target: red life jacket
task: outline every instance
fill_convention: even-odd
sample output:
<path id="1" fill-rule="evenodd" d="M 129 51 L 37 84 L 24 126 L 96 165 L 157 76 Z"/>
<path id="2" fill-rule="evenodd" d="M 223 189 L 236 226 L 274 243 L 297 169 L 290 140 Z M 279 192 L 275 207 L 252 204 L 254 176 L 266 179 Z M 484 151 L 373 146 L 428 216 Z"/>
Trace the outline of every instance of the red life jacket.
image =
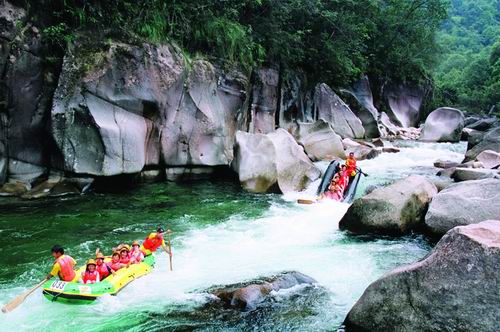
<path id="1" fill-rule="evenodd" d="M 59 262 L 60 267 L 59 278 L 64 281 L 70 282 L 75 278 L 76 274 L 74 270 L 73 269 L 73 261 L 71 257 L 69 256 L 63 255 L 57 259 L 54 264 Z"/>
<path id="2" fill-rule="evenodd" d="M 123 264 L 129 264 L 130 260 L 129 256 L 128 256 L 124 258 L 120 257 L 120 263 Z"/>
<path id="3" fill-rule="evenodd" d="M 116 271 L 122 268 L 121 265 L 120 261 L 116 262 L 112 262 L 114 261 L 110 262 L 110 268 L 114 270 L 115 271 Z"/>
<path id="4" fill-rule="evenodd" d="M 142 246 L 146 249 L 152 252 L 155 252 L 162 244 L 163 240 L 156 237 L 152 238 L 149 237 L 151 236 L 148 236 L 143 243 Z"/>
<path id="5" fill-rule="evenodd" d="M 104 263 L 99 266 L 96 266 L 96 269 L 99 274 L 100 280 L 102 280 L 108 276 L 109 276 L 110 272 L 107 263 Z"/>
<path id="6" fill-rule="evenodd" d="M 93 284 L 97 282 L 97 279 L 99 275 L 99 272 L 97 271 L 92 272 L 88 271 L 85 271 L 83 277 L 83 283 L 86 284 Z"/>

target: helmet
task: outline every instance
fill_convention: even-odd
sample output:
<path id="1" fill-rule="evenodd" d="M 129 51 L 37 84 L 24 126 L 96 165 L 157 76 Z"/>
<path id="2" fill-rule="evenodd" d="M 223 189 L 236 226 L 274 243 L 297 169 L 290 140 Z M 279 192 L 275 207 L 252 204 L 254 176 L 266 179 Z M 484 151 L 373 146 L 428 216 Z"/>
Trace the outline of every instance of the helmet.
<path id="1" fill-rule="evenodd" d="M 130 251 L 130 246 L 125 244 L 125 245 L 122 246 L 119 250 L 120 252 L 125 251 Z"/>
<path id="2" fill-rule="evenodd" d="M 96 265 L 96 263 L 94 259 L 90 259 L 88 260 L 86 265 Z"/>
<path id="3" fill-rule="evenodd" d="M 164 227 L 159 226 L 157 229 L 157 233 L 163 233 L 166 231 L 162 228 Z"/>
<path id="4" fill-rule="evenodd" d="M 100 251 L 98 254 L 97 252 L 95 259 L 104 259 L 105 257 Z"/>
<path id="5" fill-rule="evenodd" d="M 120 255 L 120 252 L 118 251 L 114 251 L 112 255 L 112 256 L 117 255 L 121 256 Z"/>
<path id="6" fill-rule="evenodd" d="M 132 245 L 133 247 L 135 245 L 140 246 L 139 241 L 138 242 L 137 240 L 133 242 Z"/>

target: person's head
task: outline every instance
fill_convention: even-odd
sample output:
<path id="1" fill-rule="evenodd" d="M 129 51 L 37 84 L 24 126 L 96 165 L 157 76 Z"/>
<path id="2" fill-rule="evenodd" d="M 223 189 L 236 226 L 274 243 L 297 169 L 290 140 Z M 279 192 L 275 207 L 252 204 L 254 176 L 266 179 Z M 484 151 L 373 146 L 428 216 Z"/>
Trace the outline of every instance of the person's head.
<path id="1" fill-rule="evenodd" d="M 341 165 L 341 170 L 344 171 L 345 171 L 347 167 L 345 166 L 347 165 Z"/>
<path id="2" fill-rule="evenodd" d="M 54 258 L 56 259 L 63 255 L 64 255 L 64 250 L 62 246 L 58 245 L 54 245 L 51 249 L 51 253 Z"/>
<path id="3" fill-rule="evenodd" d="M 163 234 L 165 233 L 165 229 L 164 231 L 163 227 L 159 226 L 161 227 L 158 227 L 156 233 L 156 237 L 160 239 L 163 239 Z"/>
<path id="4" fill-rule="evenodd" d="M 354 152 L 350 152 L 349 155 L 350 158 L 354 158 Z"/>
<path id="5" fill-rule="evenodd" d="M 335 174 L 333 178 L 333 182 L 337 182 L 339 179 L 339 174 L 337 174 L 339 173 Z"/>
<path id="6" fill-rule="evenodd" d="M 104 262 L 104 256 L 101 252 L 97 253 L 96 258 L 95 257 L 96 264 L 97 266 L 101 266 Z"/>
<path id="7" fill-rule="evenodd" d="M 138 241 L 134 241 L 132 244 L 132 250 L 134 251 L 138 251 L 140 247 L 139 243 Z"/>
<path id="8" fill-rule="evenodd" d="M 112 260 L 115 262 L 120 260 L 120 252 L 114 252 L 112 255 Z"/>
<path id="9" fill-rule="evenodd" d="M 94 272 L 96 268 L 96 261 L 92 259 L 89 259 L 87 262 L 86 267 L 87 271 Z"/>
<path id="10" fill-rule="evenodd" d="M 125 248 L 123 248 L 120 252 L 120 254 L 121 258 L 125 258 L 128 257 L 129 250 L 128 250 Z"/>

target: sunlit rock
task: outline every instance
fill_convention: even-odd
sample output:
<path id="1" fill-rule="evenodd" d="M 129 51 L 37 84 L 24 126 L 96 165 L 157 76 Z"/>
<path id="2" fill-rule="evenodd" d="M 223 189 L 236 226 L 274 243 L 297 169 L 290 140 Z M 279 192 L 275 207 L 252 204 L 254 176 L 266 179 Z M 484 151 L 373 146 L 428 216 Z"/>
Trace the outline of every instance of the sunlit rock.
<path id="1" fill-rule="evenodd" d="M 494 218 L 500 218 L 500 184 L 500 179 L 483 179 L 485 180 L 467 181 L 454 184 L 446 188 L 435 196 L 429 206 L 428 212 L 425 217 L 425 225 L 430 232 L 437 235 L 442 235 L 455 226 L 467 225 L 477 223 L 483 220 Z"/>
<path id="2" fill-rule="evenodd" d="M 498 331 L 500 327 L 500 310 L 498 310 L 500 275 L 497 270 L 500 263 L 500 220 L 489 220 L 478 224 L 454 228 L 447 233 L 425 259 L 413 264 L 397 268 L 371 284 L 347 315 L 344 323 L 347 331 L 472 331 L 485 332 Z"/>
<path id="3" fill-rule="evenodd" d="M 462 131 L 464 127 L 464 115 L 460 110 L 447 107 L 442 107 L 435 110 L 429 114 L 425 122 L 420 138 L 420 140 L 426 141 L 445 142 L 456 142 L 460 141 Z"/>
<path id="4" fill-rule="evenodd" d="M 385 187 L 376 189 L 369 194 L 355 200 L 339 223 L 340 229 L 347 230 L 357 233 L 371 233 L 390 234 L 397 235 L 406 233 L 415 228 L 423 225 L 424 217 L 430 201 L 437 193 L 437 188 L 429 181 L 425 178 L 417 175 L 413 175 Z"/>

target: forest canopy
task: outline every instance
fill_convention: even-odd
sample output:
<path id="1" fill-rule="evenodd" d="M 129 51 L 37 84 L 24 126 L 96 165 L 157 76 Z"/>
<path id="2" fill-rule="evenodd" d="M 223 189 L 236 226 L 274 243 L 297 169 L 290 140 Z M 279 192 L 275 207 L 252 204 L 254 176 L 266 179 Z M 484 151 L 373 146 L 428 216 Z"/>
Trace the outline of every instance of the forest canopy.
<path id="1" fill-rule="evenodd" d="M 438 42 L 442 51 L 434 76 L 435 82 L 435 104 L 450 105 L 472 112 L 487 112 L 495 105 L 495 112 L 500 112 L 500 0 L 452 0 L 449 12 L 449 18 L 445 21 L 441 30 L 438 34 Z"/>
<path id="2" fill-rule="evenodd" d="M 195 0 L 40 0 L 36 1 L 17 1 L 29 9 L 31 16 L 44 24 L 44 36 L 62 49 L 81 32 L 96 30 L 121 32 L 153 43 L 174 42 L 189 55 L 198 54 L 209 57 L 216 57 L 248 69 L 264 64 L 286 69 L 302 70 L 311 78 L 311 82 L 323 81 L 335 88 L 347 86 L 366 72 L 375 87 L 379 88 L 390 82 L 403 82 L 422 85 L 434 91 L 430 107 L 445 106 L 462 107 L 469 111 L 486 111 L 499 101 L 499 39 L 500 0 Z"/>
<path id="3" fill-rule="evenodd" d="M 183 0 L 40 0 L 27 2 L 33 15 L 51 15 L 50 19 L 42 18 L 48 23 L 44 31 L 48 37 L 60 42 L 71 39 L 76 32 L 87 29 L 106 29 L 125 30 L 152 42 L 175 42 L 190 53 L 197 52 L 218 57 L 250 67 L 263 62 L 287 68 L 302 69 L 317 80 L 322 80 L 334 86 L 344 86 L 366 73 L 381 80 L 420 81 L 429 79 L 437 47 L 434 36 L 446 15 L 447 1 L 443 0 L 199 0 L 195 1 Z"/>

